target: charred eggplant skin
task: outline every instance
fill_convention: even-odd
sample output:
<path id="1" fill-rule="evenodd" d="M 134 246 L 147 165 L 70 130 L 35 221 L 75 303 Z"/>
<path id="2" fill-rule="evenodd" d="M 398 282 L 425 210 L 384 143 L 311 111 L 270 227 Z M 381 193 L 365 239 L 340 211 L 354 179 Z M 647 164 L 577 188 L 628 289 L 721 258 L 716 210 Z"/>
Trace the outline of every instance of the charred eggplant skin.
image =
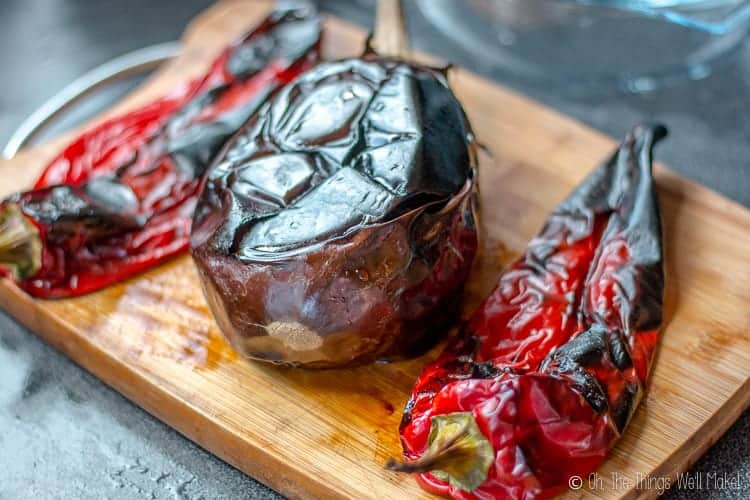
<path id="1" fill-rule="evenodd" d="M 468 122 L 442 71 L 369 55 L 362 58 L 320 64 L 280 90 L 257 112 L 227 146 L 211 168 L 195 213 L 191 247 L 207 299 L 222 330 L 238 351 L 251 358 L 294 366 L 335 367 L 417 355 L 434 344 L 451 324 L 477 248 L 475 154 Z"/>

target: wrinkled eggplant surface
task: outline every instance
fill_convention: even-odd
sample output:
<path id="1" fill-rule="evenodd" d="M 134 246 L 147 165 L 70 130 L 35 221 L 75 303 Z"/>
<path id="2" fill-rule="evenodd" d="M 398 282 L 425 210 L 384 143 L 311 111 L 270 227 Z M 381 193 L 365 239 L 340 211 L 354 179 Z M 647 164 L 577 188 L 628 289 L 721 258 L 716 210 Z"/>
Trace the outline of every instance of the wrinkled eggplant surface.
<path id="1" fill-rule="evenodd" d="M 374 56 L 320 64 L 278 91 L 228 144 L 209 171 L 194 218 L 191 245 L 206 297 L 221 329 L 238 351 L 251 358 L 294 366 L 331 367 L 412 356 L 432 346 L 450 326 L 457 311 L 458 299 L 477 249 L 475 158 L 469 125 L 442 72 Z"/>

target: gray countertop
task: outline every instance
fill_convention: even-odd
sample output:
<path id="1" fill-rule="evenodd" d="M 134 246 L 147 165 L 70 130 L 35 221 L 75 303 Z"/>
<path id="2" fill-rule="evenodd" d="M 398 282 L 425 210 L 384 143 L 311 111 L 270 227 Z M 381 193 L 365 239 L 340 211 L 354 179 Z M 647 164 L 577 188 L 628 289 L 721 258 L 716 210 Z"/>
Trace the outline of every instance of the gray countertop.
<path id="1" fill-rule="evenodd" d="M 0 312 L 0 499 L 87 498 L 279 498 L 276 494 L 196 446 L 119 395 Z M 660 148 L 657 156 L 682 174 L 704 184 L 745 205 L 750 207 L 750 126 L 746 124 L 750 111 L 750 47 L 745 46 L 731 63 L 703 81 L 692 81 L 647 95 L 613 95 L 571 98 L 559 96 L 553 88 L 523 88 L 437 35 L 409 3 L 410 29 L 414 45 L 491 77 L 617 138 L 636 122 L 654 119 L 668 124 L 672 135 Z M 151 44 L 176 39 L 187 22 L 211 2 L 207 0 L 130 0 L 79 0 L 53 1 L 4 0 L 0 6 L 0 68 L 0 143 L 4 143 L 20 121 L 57 90 L 87 70 L 125 52 Z M 747 498 L 750 494 L 750 415 L 747 411 L 722 439 L 693 467 L 695 472 L 740 475 L 741 490 L 671 491 L 666 496 L 674 498 Z M 366 0 L 319 0 L 322 9 L 368 27 L 373 19 Z M 91 115 L 103 102 L 123 94 L 138 81 L 134 78 L 91 99 L 49 133 Z"/>

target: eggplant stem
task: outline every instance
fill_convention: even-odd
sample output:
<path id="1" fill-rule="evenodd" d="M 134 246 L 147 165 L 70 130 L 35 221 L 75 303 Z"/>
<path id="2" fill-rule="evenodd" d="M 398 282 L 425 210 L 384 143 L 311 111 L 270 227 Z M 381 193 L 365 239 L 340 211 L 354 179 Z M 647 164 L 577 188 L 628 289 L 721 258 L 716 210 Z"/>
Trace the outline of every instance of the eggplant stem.
<path id="1" fill-rule="evenodd" d="M 372 42 L 379 56 L 407 59 L 410 52 L 407 32 L 404 18 L 402 0 L 378 0 L 375 32 Z"/>

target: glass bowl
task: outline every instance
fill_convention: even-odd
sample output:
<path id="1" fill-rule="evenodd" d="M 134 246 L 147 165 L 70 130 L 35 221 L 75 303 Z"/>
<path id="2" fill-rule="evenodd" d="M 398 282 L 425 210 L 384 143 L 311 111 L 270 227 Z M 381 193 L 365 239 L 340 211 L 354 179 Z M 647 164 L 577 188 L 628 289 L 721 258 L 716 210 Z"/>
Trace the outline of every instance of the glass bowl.
<path id="1" fill-rule="evenodd" d="M 670 82 L 707 77 L 718 63 L 728 59 L 744 42 L 750 26 L 750 0 L 417 0 L 420 10 L 430 22 L 483 64 L 525 81 L 552 82 L 565 85 L 568 90 L 588 92 L 592 89 L 618 88 L 636 92 L 647 92 Z"/>

